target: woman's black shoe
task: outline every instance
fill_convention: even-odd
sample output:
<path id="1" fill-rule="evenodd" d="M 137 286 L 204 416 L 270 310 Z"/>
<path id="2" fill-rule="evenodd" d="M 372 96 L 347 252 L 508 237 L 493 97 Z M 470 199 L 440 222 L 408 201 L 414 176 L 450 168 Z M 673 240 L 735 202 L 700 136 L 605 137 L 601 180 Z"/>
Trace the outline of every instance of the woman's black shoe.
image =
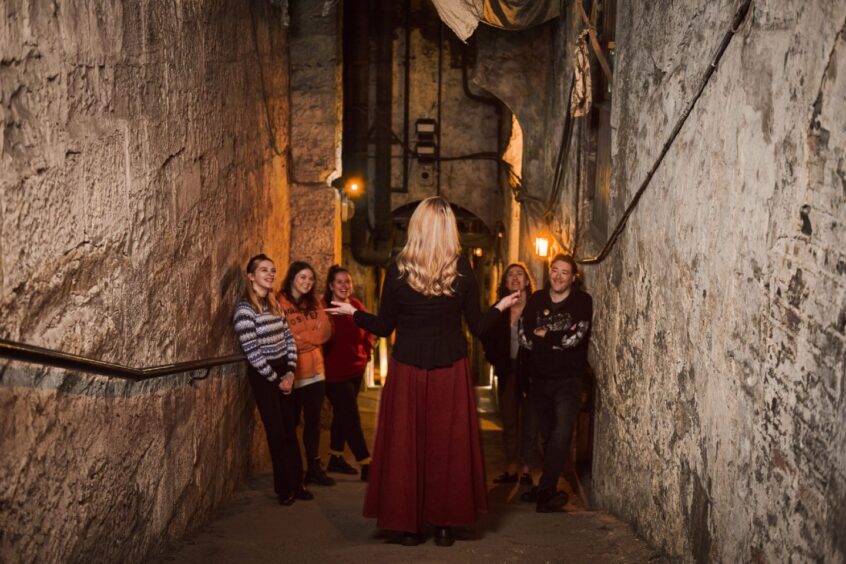
<path id="1" fill-rule="evenodd" d="M 300 486 L 295 492 L 296 499 L 303 500 L 313 500 L 315 495 L 303 486 Z"/>
<path id="2" fill-rule="evenodd" d="M 416 546 L 420 544 L 421 540 L 419 533 L 403 532 L 400 538 L 400 543 L 404 546 Z"/>
<path id="3" fill-rule="evenodd" d="M 342 455 L 330 455 L 326 470 L 328 472 L 332 472 L 350 475 L 354 475 L 358 474 L 355 468 L 350 465 L 344 458 Z"/>
<path id="4" fill-rule="evenodd" d="M 455 541 L 454 533 L 451 527 L 436 527 L 436 530 L 434 538 L 435 543 L 437 546 L 441 546 L 448 547 L 453 545 Z"/>
<path id="5" fill-rule="evenodd" d="M 309 469 L 306 473 L 304 481 L 307 484 L 312 484 L 324 486 L 332 486 L 336 483 L 334 479 L 330 477 L 318 466 Z"/>
<path id="6" fill-rule="evenodd" d="M 504 472 L 495 478 L 494 478 L 493 482 L 497 484 L 506 483 L 516 483 L 518 480 L 518 473 L 510 474 L 508 472 Z"/>
<path id="7" fill-rule="evenodd" d="M 369 477 L 369 469 L 370 465 L 368 464 L 363 464 L 362 463 L 361 468 L 360 478 L 362 482 L 367 482 Z"/>
<path id="8" fill-rule="evenodd" d="M 531 474 L 527 473 L 522 473 L 520 476 L 519 481 L 520 485 L 530 486 L 534 486 L 533 480 Z"/>
<path id="9" fill-rule="evenodd" d="M 536 513 L 552 513 L 565 512 L 564 506 L 568 500 L 568 495 L 564 492 L 559 491 L 549 495 L 538 495 L 538 499 L 536 507 Z"/>
<path id="10" fill-rule="evenodd" d="M 531 489 L 521 494 L 520 499 L 521 501 L 531 503 L 536 503 L 538 500 L 538 491 L 537 486 L 533 486 Z"/>
<path id="11" fill-rule="evenodd" d="M 279 505 L 285 506 L 289 506 L 293 504 L 297 499 L 296 494 L 292 493 L 288 495 L 278 495 L 277 497 Z"/>

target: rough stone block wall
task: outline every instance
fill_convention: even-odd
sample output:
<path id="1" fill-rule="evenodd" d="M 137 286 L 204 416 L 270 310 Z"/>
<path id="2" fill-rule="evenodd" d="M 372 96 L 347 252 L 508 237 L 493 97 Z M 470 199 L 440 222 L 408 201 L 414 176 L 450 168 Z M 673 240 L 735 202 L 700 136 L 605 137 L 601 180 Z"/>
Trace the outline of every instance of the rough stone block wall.
<path id="1" fill-rule="evenodd" d="M 286 38 L 281 12 L 266 2 L 182 1 L 169 4 L 120 2 L 37 3 L 9 0 L 0 4 L 0 337 L 134 366 L 148 366 L 228 354 L 236 350 L 230 327 L 231 309 L 240 289 L 243 264 L 248 256 L 263 250 L 283 265 L 288 261 L 289 221 L 287 169 L 288 117 Z M 167 541 L 198 525 L 244 476 L 251 456 L 253 405 L 240 368 L 215 369 L 207 379 L 192 383 L 186 375 L 138 385 L 16 363 L 1 363 L 0 368 L 0 561 L 140 561 Z"/>
<path id="2" fill-rule="evenodd" d="M 646 538 L 681 560 L 734 562 L 843 561 L 846 557 L 846 405 L 844 401 L 846 305 L 846 4 L 826 1 L 756 0 L 702 97 L 656 175 L 612 255 L 599 266 L 585 268 L 596 309 L 592 357 L 599 384 L 594 480 L 599 503 L 634 523 Z M 613 108 L 613 221 L 618 218 L 652 164 L 728 28 L 738 2 L 689 0 L 667 7 L 655 2 L 618 2 L 616 67 Z"/>
<path id="3" fill-rule="evenodd" d="M 305 260 L 316 270 L 317 278 L 316 293 L 322 295 L 326 271 L 333 264 L 341 261 L 341 231 L 340 202 L 336 190 L 329 185 L 341 175 L 341 151 L 343 96 L 342 89 L 342 62 L 339 13 L 339 5 L 335 2 L 296 2 L 291 9 L 290 51 L 291 133 L 291 161 L 290 165 L 291 191 L 291 260 Z M 286 268 L 279 270 L 283 276 Z"/>

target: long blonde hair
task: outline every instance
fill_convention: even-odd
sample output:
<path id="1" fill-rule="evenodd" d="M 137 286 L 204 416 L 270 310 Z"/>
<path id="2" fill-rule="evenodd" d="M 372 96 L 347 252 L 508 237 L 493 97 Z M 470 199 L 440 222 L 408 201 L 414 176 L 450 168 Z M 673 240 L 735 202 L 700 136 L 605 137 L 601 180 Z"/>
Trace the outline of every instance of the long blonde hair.
<path id="1" fill-rule="evenodd" d="M 443 197 L 434 196 L 422 201 L 411 216 L 408 229 L 408 240 L 397 258 L 397 265 L 401 276 L 406 276 L 406 280 L 411 288 L 427 296 L 454 296 L 453 286 L 458 275 L 457 268 L 457 260 L 461 253 L 461 248 L 455 216 L 449 204 Z"/>
<path id="2" fill-rule="evenodd" d="M 265 305 L 274 316 L 283 316 L 282 311 L 276 299 L 272 290 L 268 292 L 266 298 L 262 298 L 257 294 L 249 277 L 245 275 L 245 290 L 243 299 L 248 302 L 257 313 L 261 313 L 265 310 Z M 246 275 L 254 274 L 259 264 L 264 261 L 273 262 L 270 258 L 263 254 L 259 254 L 251 258 L 248 262 L 246 270 Z"/>

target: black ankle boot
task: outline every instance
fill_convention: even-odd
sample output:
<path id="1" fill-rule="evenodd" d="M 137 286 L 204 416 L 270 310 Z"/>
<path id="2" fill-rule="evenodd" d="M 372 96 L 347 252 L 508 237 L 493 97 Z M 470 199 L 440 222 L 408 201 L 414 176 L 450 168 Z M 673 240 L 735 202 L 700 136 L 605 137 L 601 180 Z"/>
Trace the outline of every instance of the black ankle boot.
<path id="1" fill-rule="evenodd" d="M 436 527 L 435 537 L 434 535 L 435 544 L 438 546 L 448 547 L 453 545 L 455 541 L 454 533 L 451 527 Z"/>
<path id="2" fill-rule="evenodd" d="M 295 494 L 291 493 L 292 494 L 278 494 L 277 498 L 279 505 L 286 506 L 290 506 L 295 502 L 297 498 Z"/>
<path id="3" fill-rule="evenodd" d="M 336 484 L 335 480 L 327 475 L 320 466 L 318 461 L 315 461 L 314 466 L 309 467 L 305 476 L 304 483 L 325 486 L 332 486 Z"/>
<path id="4" fill-rule="evenodd" d="M 416 546 L 420 544 L 421 538 L 419 533 L 409 532 L 403 532 L 400 537 L 399 542 L 404 546 Z"/>
<path id="5" fill-rule="evenodd" d="M 346 461 L 342 455 L 330 455 L 327 467 L 327 472 L 334 472 L 349 475 L 355 475 L 359 473 Z"/>

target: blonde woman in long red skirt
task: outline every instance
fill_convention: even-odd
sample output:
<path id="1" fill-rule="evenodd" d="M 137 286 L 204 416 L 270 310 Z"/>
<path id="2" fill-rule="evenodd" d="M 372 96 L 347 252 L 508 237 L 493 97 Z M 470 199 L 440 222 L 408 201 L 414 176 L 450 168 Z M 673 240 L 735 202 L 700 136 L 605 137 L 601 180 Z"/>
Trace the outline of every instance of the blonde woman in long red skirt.
<path id="1" fill-rule="evenodd" d="M 461 325 L 462 316 L 473 334 L 482 336 L 503 310 L 511 306 L 518 296 L 509 294 L 483 315 L 480 310 L 478 287 L 468 259 L 463 255 L 454 213 L 445 198 L 433 197 L 421 202 L 410 219 L 407 243 L 385 276 L 378 316 L 357 310 L 348 304 L 335 301 L 327 311 L 335 315 L 352 315 L 357 326 L 384 338 L 397 330 L 387 380 L 382 395 L 364 510 L 364 516 L 375 517 L 380 528 L 402 532 L 401 543 L 412 546 L 421 542 L 420 532 L 426 524 L 435 526 L 435 543 L 443 547 L 454 543 L 453 526 L 472 525 L 487 508 L 486 486 L 474 392 L 467 359 L 467 344 Z"/>

